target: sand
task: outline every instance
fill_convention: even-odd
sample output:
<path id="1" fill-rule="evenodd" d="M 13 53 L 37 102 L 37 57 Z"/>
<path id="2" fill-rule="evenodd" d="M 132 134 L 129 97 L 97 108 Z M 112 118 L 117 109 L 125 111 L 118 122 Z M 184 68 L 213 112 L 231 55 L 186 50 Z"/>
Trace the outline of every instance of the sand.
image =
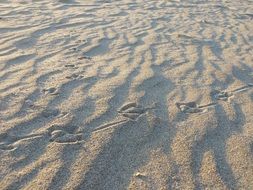
<path id="1" fill-rule="evenodd" d="M 78 189 L 89 190 L 116 190 L 131 189 L 135 190 L 196 189 L 234 189 L 253 190 L 253 184 L 253 2 L 249 0 L 231 1 L 219 0 L 57 0 L 0 0 L 0 189 L 7 190 L 23 189 L 36 190 Z"/>

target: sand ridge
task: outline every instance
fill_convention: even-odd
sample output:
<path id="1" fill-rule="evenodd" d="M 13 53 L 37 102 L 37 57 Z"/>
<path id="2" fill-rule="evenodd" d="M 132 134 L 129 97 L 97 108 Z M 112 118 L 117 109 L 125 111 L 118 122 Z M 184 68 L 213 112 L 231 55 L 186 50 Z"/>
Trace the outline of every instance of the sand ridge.
<path id="1" fill-rule="evenodd" d="M 83 189 L 87 190 L 150 189 L 253 189 L 253 19 L 253 2 L 249 0 L 235 1 L 215 0 L 88 0 L 41 0 L 0 0 L 0 189 L 6 190 L 23 189 Z"/>

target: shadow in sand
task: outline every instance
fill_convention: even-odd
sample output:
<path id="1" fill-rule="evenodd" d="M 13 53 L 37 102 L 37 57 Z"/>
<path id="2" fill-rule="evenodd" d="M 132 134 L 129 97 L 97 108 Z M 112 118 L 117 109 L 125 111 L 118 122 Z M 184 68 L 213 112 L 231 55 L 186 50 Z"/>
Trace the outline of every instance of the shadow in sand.
<path id="1" fill-rule="evenodd" d="M 150 150 L 154 149 L 157 144 L 152 142 L 159 140 L 161 135 L 165 129 L 163 125 L 150 125 L 145 115 L 141 115 L 137 121 L 129 121 L 123 124 L 121 124 L 114 130 L 110 139 L 104 146 L 100 152 L 90 166 L 82 181 L 75 189 L 125 189 L 127 188 L 131 178 L 136 171 L 148 161 L 149 155 Z"/>
<path id="2" fill-rule="evenodd" d="M 192 154 L 193 161 L 192 168 L 193 173 L 195 180 L 195 184 L 197 189 L 203 189 L 199 180 L 198 175 L 200 171 L 201 164 L 203 157 L 204 153 L 209 150 L 212 150 L 217 168 L 217 172 L 228 189 L 237 189 L 236 179 L 230 166 L 226 159 L 226 143 L 229 137 L 235 133 L 240 133 L 245 122 L 245 116 L 242 111 L 240 105 L 234 103 L 233 108 L 236 114 L 233 120 L 229 119 L 221 105 L 217 105 L 215 108 L 216 117 L 218 118 L 218 123 L 217 128 L 207 129 L 206 133 L 200 140 L 195 143 Z"/>

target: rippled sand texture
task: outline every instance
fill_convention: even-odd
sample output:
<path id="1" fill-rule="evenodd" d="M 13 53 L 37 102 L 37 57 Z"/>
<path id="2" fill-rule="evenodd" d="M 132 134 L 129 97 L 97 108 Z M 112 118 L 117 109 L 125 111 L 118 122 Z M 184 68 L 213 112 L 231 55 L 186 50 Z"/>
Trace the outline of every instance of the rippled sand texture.
<path id="1" fill-rule="evenodd" d="M 216 0 L 82 0 L 45 0 L 41 1 L 1 0 L 0 7 L 0 189 L 8 190 L 23 189 L 67 189 L 99 190 L 144 189 L 238 189 L 249 190 L 253 189 L 253 2 L 249 0 L 234 1 Z"/>

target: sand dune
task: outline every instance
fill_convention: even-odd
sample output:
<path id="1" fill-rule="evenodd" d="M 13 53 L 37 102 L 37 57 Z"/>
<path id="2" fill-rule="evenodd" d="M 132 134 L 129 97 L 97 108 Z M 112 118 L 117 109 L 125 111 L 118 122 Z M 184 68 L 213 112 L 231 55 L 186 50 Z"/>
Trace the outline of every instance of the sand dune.
<path id="1" fill-rule="evenodd" d="M 96 190 L 141 189 L 238 189 L 249 190 L 253 189 L 253 21 L 253 2 L 249 0 L 234 1 L 218 0 L 92 0 L 45 0 L 41 1 L 17 0 L 0 0 L 0 189 L 8 190 L 21 189 L 73 189 Z"/>

